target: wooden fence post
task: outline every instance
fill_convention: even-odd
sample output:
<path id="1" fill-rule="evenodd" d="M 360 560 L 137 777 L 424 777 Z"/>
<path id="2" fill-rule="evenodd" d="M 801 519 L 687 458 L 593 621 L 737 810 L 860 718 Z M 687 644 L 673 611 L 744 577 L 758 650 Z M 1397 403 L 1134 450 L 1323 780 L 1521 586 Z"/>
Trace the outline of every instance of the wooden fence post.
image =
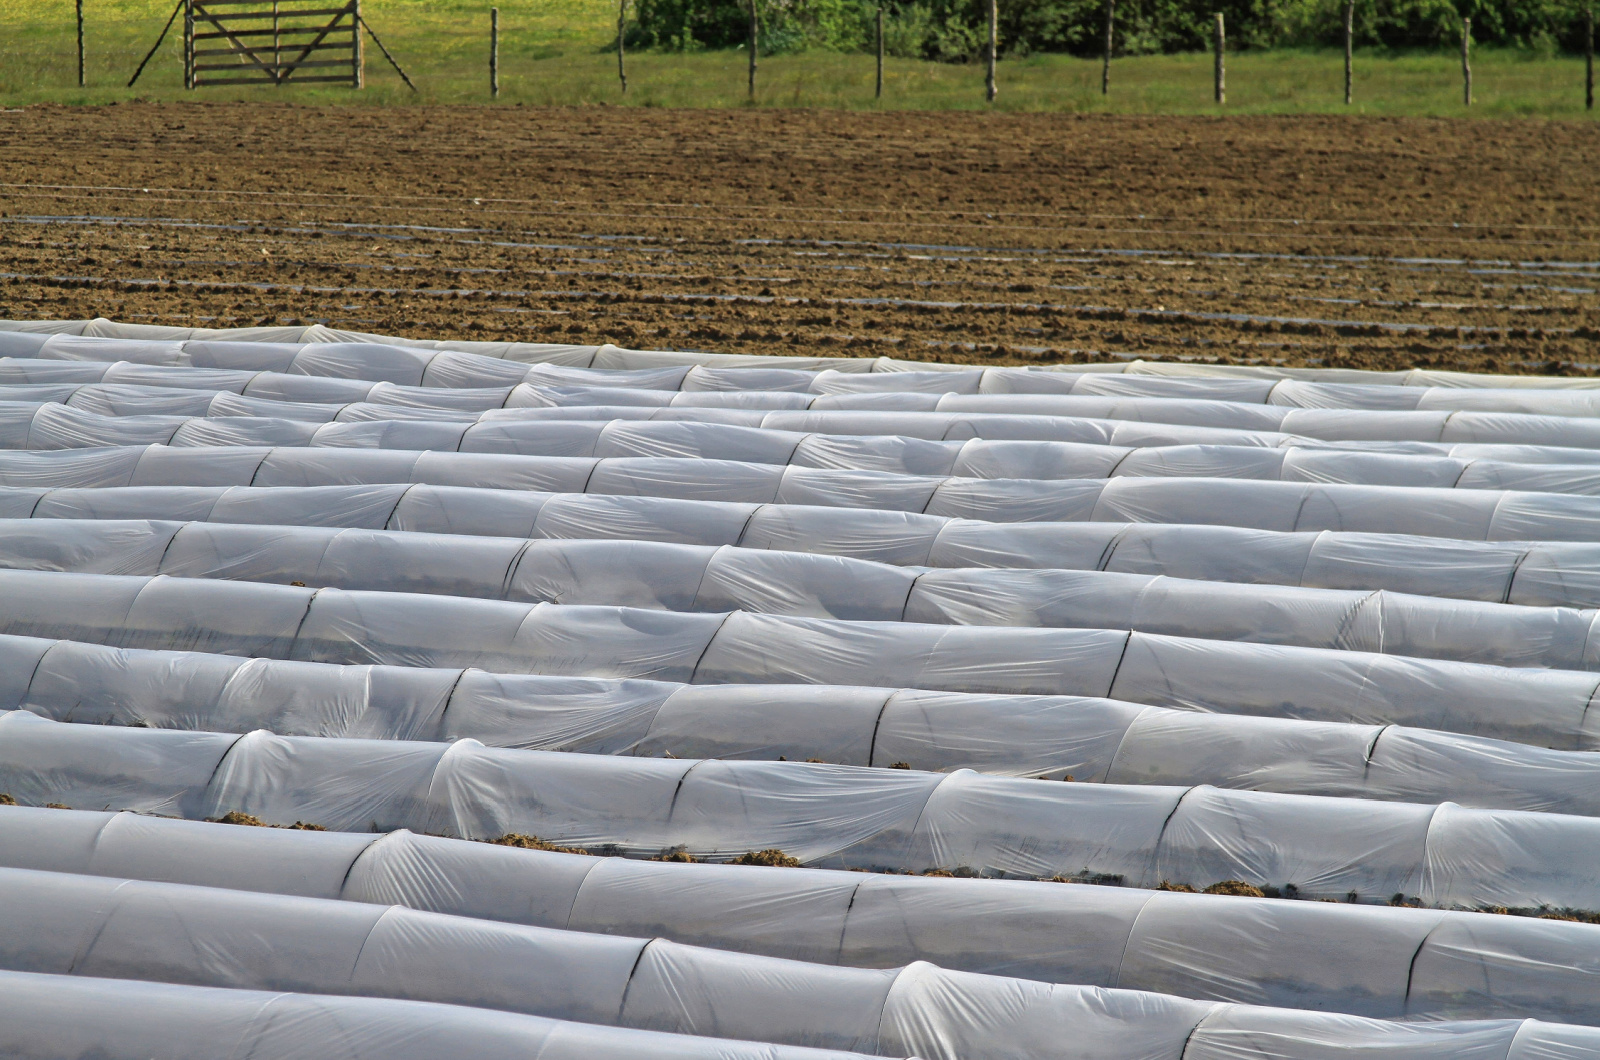
<path id="1" fill-rule="evenodd" d="M 757 66 L 758 30 L 757 0 L 749 0 L 748 55 L 748 94 L 750 101 L 754 100 Z"/>
<path id="2" fill-rule="evenodd" d="M 1114 39 L 1114 16 L 1115 0 L 1106 0 L 1105 11 L 1104 38 L 1102 76 L 1101 86 L 1103 95 L 1107 95 L 1109 91 L 1109 79 Z"/>
<path id="3" fill-rule="evenodd" d="M 1215 15 L 1214 36 L 1214 97 L 1217 104 L 1225 104 L 1225 26 L 1223 13 L 1217 11 Z"/>
<path id="4" fill-rule="evenodd" d="M 987 64 L 986 69 L 986 100 L 992 102 L 997 96 L 997 77 L 996 73 L 998 38 L 998 0 L 988 0 Z"/>
<path id="5" fill-rule="evenodd" d="M 1347 0 L 1345 9 L 1344 28 L 1344 42 L 1345 46 L 1344 67 L 1344 101 L 1347 106 L 1353 103 L 1353 45 L 1355 0 Z"/>
<path id="6" fill-rule="evenodd" d="M 499 93 L 498 60 L 499 28 L 499 14 L 498 7 L 492 7 L 491 12 L 491 33 L 489 67 L 491 98 L 497 98 Z"/>
<path id="7" fill-rule="evenodd" d="M 195 62 L 194 21 L 192 0 L 184 0 L 184 38 L 183 45 L 184 67 L 184 84 L 186 89 L 191 90 L 195 89 L 195 73 L 194 68 Z"/>
<path id="8" fill-rule="evenodd" d="M 619 12 L 617 26 L 617 62 L 621 93 L 625 96 L 627 89 L 627 83 L 625 67 L 625 47 L 624 38 L 626 22 L 626 14 L 627 0 L 619 0 Z"/>
<path id="9" fill-rule="evenodd" d="M 353 39 L 352 58 L 352 68 L 353 87 L 358 90 L 364 89 L 364 46 L 362 34 L 363 22 L 361 17 L 360 0 L 352 0 L 351 6 L 352 14 L 352 35 Z"/>
<path id="10" fill-rule="evenodd" d="M 1470 17 L 1464 17 L 1462 22 L 1461 39 L 1461 61 L 1463 77 L 1463 93 L 1464 105 L 1471 106 L 1473 101 L 1472 88 L 1472 76 L 1470 62 L 1471 22 Z"/>
<path id="11" fill-rule="evenodd" d="M 1585 9 L 1585 55 L 1586 59 L 1585 96 L 1586 110 L 1592 110 L 1594 106 L 1594 14 L 1592 2 Z"/>
<path id="12" fill-rule="evenodd" d="M 883 92 L 885 48 L 885 13 L 882 4 L 877 7 L 876 20 L 877 35 L 876 42 L 876 76 L 875 99 L 881 99 Z"/>
<path id="13" fill-rule="evenodd" d="M 84 87 L 86 83 L 85 74 L 84 30 L 83 0 L 76 0 L 77 66 L 78 87 Z"/>

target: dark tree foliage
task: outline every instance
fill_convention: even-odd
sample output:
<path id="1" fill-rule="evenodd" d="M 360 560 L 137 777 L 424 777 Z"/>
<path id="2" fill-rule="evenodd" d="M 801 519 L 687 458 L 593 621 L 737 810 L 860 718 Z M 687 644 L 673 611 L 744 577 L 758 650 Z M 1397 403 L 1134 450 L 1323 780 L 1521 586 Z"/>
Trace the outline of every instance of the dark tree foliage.
<path id="1" fill-rule="evenodd" d="M 1119 55 L 1203 50 L 1209 46 L 1213 13 L 1224 13 L 1231 47 L 1342 45 L 1343 0 L 1116 0 L 1116 45 Z M 1356 0 L 1356 44 L 1400 49 L 1448 47 L 1458 40 L 1462 15 L 1472 17 L 1474 40 L 1480 44 L 1525 48 L 1544 53 L 1583 50 L 1584 0 Z M 858 51 L 872 47 L 876 6 L 871 0 L 758 0 L 762 52 L 772 54 L 814 47 Z M 894 55 L 958 62 L 978 60 L 986 15 L 986 0 L 887 0 L 887 50 Z M 1001 55 L 1041 51 L 1091 55 L 1100 53 L 1105 0 L 1000 0 Z M 746 42 L 748 0 L 638 0 L 638 22 L 629 29 L 629 45 L 674 50 L 734 47 Z"/>

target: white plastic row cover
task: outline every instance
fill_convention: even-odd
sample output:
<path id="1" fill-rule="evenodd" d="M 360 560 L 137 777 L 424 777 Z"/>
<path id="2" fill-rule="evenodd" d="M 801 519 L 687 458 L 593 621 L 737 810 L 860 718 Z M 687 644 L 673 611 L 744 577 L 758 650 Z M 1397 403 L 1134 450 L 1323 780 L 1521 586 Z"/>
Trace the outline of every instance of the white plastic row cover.
<path id="1" fill-rule="evenodd" d="M 1302 380 L 1195 371 L 1186 378 L 1086 370 L 1080 367 L 955 369 L 872 371 L 884 368 L 916 368 L 915 362 L 855 361 L 821 358 L 728 358 L 724 355 L 677 355 L 599 347 L 522 344 L 523 350 L 498 349 L 499 356 L 436 350 L 407 340 L 293 342 L 122 338 L 87 335 L 0 332 L 0 355 L 91 362 L 131 361 L 138 364 L 247 372 L 273 372 L 434 386 L 495 385 L 510 381 L 532 361 L 556 378 L 586 380 L 606 376 L 655 374 L 657 379 L 620 384 L 684 390 L 765 390 L 819 394 L 878 392 L 913 394 L 1032 394 L 1185 398 L 1290 407 L 1371 409 L 1389 411 L 1472 409 L 1566 416 L 1600 415 L 1598 397 L 1563 380 L 1472 376 L 1461 373 L 1409 373 L 1411 379 L 1337 383 L 1349 373 L 1301 372 Z M 661 367 L 639 369 L 653 361 Z"/>
<path id="2" fill-rule="evenodd" d="M 995 441 L 1050 442 L 1132 447 L 1201 444 L 1270 448 L 1291 442 L 1290 436 L 1171 425 L 1119 424 L 1114 421 L 1040 416 L 946 416 L 912 413 L 834 412 L 752 414 L 730 409 L 643 409 L 633 406 L 592 406 L 512 409 L 468 419 L 383 405 L 364 405 L 338 420 L 291 418 L 282 410 L 226 409 L 228 415 L 107 414 L 50 401 L 32 400 L 0 404 L 0 440 L 7 449 L 48 449 L 100 444 L 168 443 L 182 445 L 259 444 L 316 444 L 456 451 L 525 451 L 556 455 L 593 455 L 600 431 L 614 419 L 625 438 L 606 442 L 627 447 L 630 434 L 674 440 L 648 442 L 646 451 L 661 454 L 681 447 L 686 428 L 675 433 L 649 424 L 678 423 L 695 425 L 694 437 L 732 448 L 730 456 L 782 463 L 804 433 L 959 442 L 976 438 Z M 1593 450 L 1537 452 L 1531 462 L 1591 463 Z M 1378 442 L 1351 443 L 1361 449 L 1410 451 L 1411 444 Z M 786 427 L 766 422 L 779 416 L 792 417 Z M 931 459 L 943 460 L 943 452 L 928 449 Z M 1051 457 L 1057 450 L 1026 447 Z"/>
<path id="3" fill-rule="evenodd" d="M 1080 522 L 995 523 L 895 511 L 802 504 L 764 504 L 582 491 L 672 487 L 663 477 L 689 470 L 679 461 L 606 461 L 471 454 L 325 449 L 181 449 L 135 446 L 39 453 L 0 452 L 0 511 L 8 518 L 174 518 L 533 538 L 650 540 L 828 554 L 909 566 L 1096 569 L 1207 580 L 1349 589 L 1387 589 L 1421 595 L 1545 606 L 1600 605 L 1600 547 L 1586 543 L 1476 542 L 1334 530 L 1296 532 L 1176 523 Z"/>
<path id="4" fill-rule="evenodd" d="M 1186 1047 L 1198 1036 L 1203 1056 L 1214 1019 L 1225 1038 L 1294 1033 L 1322 1038 L 1321 1047 L 1268 1054 L 1317 1057 L 1329 1044 L 1371 1053 L 1373 1042 L 1415 1045 L 1416 1037 L 1358 1017 L 1190 1000 L 1159 994 L 977 975 L 924 964 L 869 970 L 694 947 L 666 941 L 498 924 L 409 909 L 162 883 L 0 868 L 0 893 L 13 915 L 0 933 L 0 966 L 9 971 L 156 981 L 250 990 L 274 989 L 455 1004 L 594 1025 L 613 1025 L 688 1035 L 712 1027 L 720 1037 L 879 1055 L 998 1060 L 1046 1056 L 1042 1044 L 1071 1036 L 1074 1056 L 1108 1060 L 1191 1055 Z M 1460 1021 L 1429 1043 L 1508 1048 L 1523 1028 L 1505 1021 Z M 1600 1057 L 1600 1029 L 1558 1024 L 1547 1029 L 1588 1057 Z"/>
<path id="5" fill-rule="evenodd" d="M 867 509 L 968 518 L 997 522 L 1126 521 L 1228 525 L 1279 531 L 1335 530 L 1500 541 L 1592 541 L 1600 529 L 1600 497 L 1511 491 L 1446 489 L 1225 479 L 1124 477 L 1091 480 L 981 479 L 806 468 L 699 457 L 644 457 L 605 459 L 522 455 L 524 473 L 566 480 L 544 488 L 610 494 Z M 260 449 L 237 453 L 248 439 L 233 438 L 199 447 L 190 457 L 170 457 L 171 465 L 212 468 L 227 478 L 242 473 Z M 72 447 L 143 446 L 151 439 L 129 438 L 120 432 Z M 657 423 L 628 427 L 700 430 L 716 424 Z M 383 465 L 385 457 L 335 459 L 352 467 Z M 412 427 L 398 421 L 327 427 Z M 415 454 L 409 450 L 397 462 L 415 465 Z M 413 445 L 419 440 L 395 438 L 394 445 Z M 314 466 L 327 458 L 312 456 L 306 460 Z M 543 430 L 549 424 L 515 425 Z"/>
<path id="6" fill-rule="evenodd" d="M 383 835 L 266 830 L 240 835 L 232 826 L 119 813 L 0 808 L 0 865 L 389 905 L 573 931 L 666 938 L 687 944 L 849 967 L 885 968 L 927 960 L 947 969 L 1091 986 L 1152 991 L 1191 998 L 1342 1012 L 1381 1018 L 1539 1018 L 1586 1024 L 1600 1023 L 1592 954 L 1600 927 L 1564 921 L 1431 910 L 1145 891 L 1083 885 L 674 863 L 588 857 L 394 832 Z"/>
<path id="7" fill-rule="evenodd" d="M 419 532 L 197 522 L 0 518 L 0 569 L 202 578 L 581 605 L 609 605 L 691 612 L 746 611 L 804 617 L 965 625 L 1122 629 L 1177 636 L 1328 648 L 1525 667 L 1600 670 L 1600 638 L 1593 635 L 1598 612 L 1454 600 L 1386 592 L 1240 584 L 1099 571 L 912 568 L 813 553 L 659 542 L 463 537 Z"/>
<path id="8" fill-rule="evenodd" d="M 336 1056 L 344 1060 L 507 1060 L 512 1057 L 536 1057 L 540 1060 L 636 1060 L 645 1056 L 662 1060 L 860 1060 L 860 1054 L 591 1025 L 428 1002 L 352 996 L 324 996 L 137 981 L 0 971 L 0 1031 L 8 1060 L 59 1060 L 64 1057 L 92 1057 L 96 1060 L 215 1060 L 224 1054 L 259 1060 L 294 1060 Z M 1536 1038 L 1566 1041 L 1572 1032 L 1558 1025 L 1526 1024 Z"/>
<path id="9" fill-rule="evenodd" d="M 916 1053 L 995 1059 L 1029 1055 L 1028 1040 L 1048 1031 L 1090 1033 L 1089 1055 L 1132 1058 L 1141 1055 L 1114 1043 L 1158 1030 L 1184 1037 L 1214 1007 L 1168 998 L 1075 986 L 1057 988 L 920 966 L 869 971 L 684 946 L 672 942 L 502 924 L 375 905 L 160 883 L 0 869 L 0 897 L 11 915 L 0 932 L 0 967 L 14 971 L 152 980 L 241 989 L 276 989 L 439 1002 L 578 1022 L 682 1033 L 715 1027 L 719 1037 L 901 1056 Z M 998 1020 L 1006 996 L 1032 995 L 1031 1018 Z M 1099 1036 L 1085 1023 L 1097 1006 L 1105 1011 Z M 959 1054 L 940 1046 L 948 1036 L 968 1046 Z M 923 1048 L 918 1029 L 944 1029 Z"/>
<path id="10" fill-rule="evenodd" d="M 532 366 L 584 368 L 599 371 L 652 371 L 682 375 L 697 364 L 720 368 L 736 367 L 872 371 L 878 362 L 870 359 L 749 356 L 684 352 L 626 350 L 613 345 L 589 346 L 562 344 L 417 340 L 339 331 L 319 326 L 305 329 L 241 329 L 196 333 L 207 329 L 159 329 L 104 321 L 60 323 L 0 321 L 0 355 L 98 362 L 123 360 L 157 366 L 288 372 L 396 381 L 443 375 L 451 381 L 435 385 L 460 386 L 507 378 Z"/>
<path id="11" fill-rule="evenodd" d="M 1165 881 L 1201 886 L 1236 879 L 1308 898 L 1475 908 L 1488 904 L 1554 910 L 1600 910 L 1600 820 L 1589 817 L 1216 789 L 1059 783 L 958 772 L 944 774 L 804 763 L 634 758 L 489 748 L 467 740 L 451 744 L 212 733 L 63 724 L 17 710 L 0 717 L 0 788 L 26 804 L 130 809 L 202 820 L 239 810 L 271 823 L 309 822 L 342 831 L 400 829 L 486 840 L 514 833 L 605 852 L 648 857 L 679 848 L 696 857 L 725 861 L 754 850 L 777 849 L 818 866 L 919 872 L 942 868 L 998 877 L 1081 879 L 1150 889 Z"/>
<path id="12" fill-rule="evenodd" d="M 1592 495 L 1600 492 L 1600 471 L 1594 450 L 1529 446 L 1464 444 L 1428 447 L 1440 452 L 1385 452 L 1381 443 L 1325 448 L 1286 438 L 1275 449 L 1256 444 L 1178 444 L 1174 437 L 1136 437 L 1103 421 L 1052 420 L 1044 429 L 1002 429 L 1015 420 L 970 419 L 939 427 L 948 440 L 874 431 L 919 430 L 924 424 L 866 414 L 812 416 L 774 428 L 765 414 L 725 409 L 665 409 L 577 406 L 511 409 L 483 415 L 378 404 L 320 405 L 238 397 L 232 394 L 131 386 L 97 387 L 59 384 L 0 388 L 0 406 L 8 411 L 12 446 L 48 448 L 100 421 L 66 414 L 37 416 L 54 401 L 94 417 L 174 417 L 169 421 L 140 420 L 139 433 L 160 438 L 167 425 L 178 427 L 167 438 L 185 442 L 187 418 L 267 417 L 301 424 L 252 424 L 251 430 L 308 437 L 315 444 L 349 432 L 320 432 L 319 424 L 382 421 L 446 421 L 512 424 L 552 421 L 542 436 L 545 450 L 580 456 L 658 455 L 672 428 L 636 428 L 640 421 L 694 422 L 719 453 L 754 462 L 823 468 L 986 478 L 1211 477 L 1472 489 L 1520 489 Z M 444 422 L 421 423 L 407 429 L 434 433 L 468 449 L 479 441 Z M 669 446 L 668 456 L 713 451 L 704 438 L 688 450 Z M 1058 440 L 1005 439 L 1006 434 L 1048 434 Z M 845 433 L 811 433 L 786 427 L 832 429 Z M 1126 445 L 1111 444 L 1120 432 Z"/>
<path id="13" fill-rule="evenodd" d="M 1465 467 L 1449 458 L 1488 458 L 1520 463 L 1593 465 L 1595 448 L 1530 435 L 1531 423 L 1460 419 L 1430 430 L 1401 430 L 1402 440 L 1385 442 L 1390 422 L 1367 413 L 1301 412 L 1267 430 L 1209 425 L 1206 407 L 1171 401 L 1157 407 L 1161 415 L 1141 417 L 1125 403 L 1082 403 L 1054 410 L 1006 412 L 1003 407 L 956 415 L 891 395 L 808 396 L 774 391 L 668 391 L 611 386 L 580 386 L 522 383 L 514 387 L 446 389 L 305 376 L 46 361 L 0 360 L 0 401 L 8 403 L 61 403 L 84 412 L 113 416 L 269 417 L 317 423 L 377 420 L 512 421 L 531 419 L 681 419 L 777 430 L 865 435 L 900 435 L 930 443 L 908 449 L 905 470 L 960 469 L 961 449 L 950 443 L 942 450 L 931 442 L 1017 438 L 1106 446 L 1205 443 L 1223 448 L 1210 462 L 1239 464 L 1241 473 L 1252 476 L 1366 481 L 1348 476 L 1365 475 L 1402 484 L 1451 485 Z M 1246 452 L 1229 454 L 1229 448 L 1255 449 L 1265 445 L 1303 445 L 1313 437 L 1349 450 L 1389 454 L 1390 462 L 1325 459 L 1301 465 Z M 1492 469 L 1472 469 L 1467 482 L 1495 478 Z M 1447 393 L 1471 396 L 1482 392 L 1454 390 Z M 97 372 L 104 381 L 83 381 Z"/>
<path id="14" fill-rule="evenodd" d="M 680 613 L 628 608 L 501 601 L 181 578 L 0 571 L 0 633 L 148 649 L 190 651 L 317 662 L 479 668 L 500 673 L 649 679 L 701 684 L 830 684 L 980 693 L 1090 696 L 1206 711 L 1368 724 L 1394 723 L 1568 749 L 1600 746 L 1600 711 L 1591 710 L 1600 676 L 1589 672 L 1513 668 L 1347 651 L 1171 637 L 1125 631 L 966 626 L 802 618 L 748 613 Z"/>
<path id="15" fill-rule="evenodd" d="M 646 351 L 625 349 L 609 344 L 598 346 L 489 341 L 411 339 L 329 328 L 321 324 L 217 329 L 125 323 L 100 318 L 68 321 L 0 321 L 0 330 L 19 353 L 37 349 L 42 339 L 51 335 L 155 343 L 145 348 L 152 363 L 169 363 L 169 343 L 203 339 L 206 343 L 252 343 L 259 352 L 268 343 L 294 347 L 343 343 L 397 347 L 416 356 L 418 351 L 445 351 L 470 355 L 469 365 L 489 369 L 498 361 L 589 367 L 607 371 L 674 368 L 683 371 L 695 366 L 818 371 L 824 369 L 855 373 L 925 370 L 949 373 L 967 370 L 959 366 L 886 357 L 862 358 L 800 356 L 760 356 L 692 351 Z M 1422 369 L 1388 371 L 1212 365 L 1136 359 L 1109 363 L 1035 366 L 1027 371 L 1184 378 L 1317 381 L 1397 387 L 1496 388 L 1519 390 L 1588 390 L 1600 385 L 1588 378 L 1472 373 Z"/>
<path id="16" fill-rule="evenodd" d="M 118 648 L 71 641 L 0 637 L 0 709 L 24 709 L 56 721 L 234 732 L 266 729 L 285 735 L 436 741 L 472 739 L 490 746 L 650 757 L 807 760 L 945 771 L 969 767 L 986 773 L 1121 784 L 1215 785 L 1219 787 L 1554 812 L 1600 816 L 1600 764 L 1591 752 L 1560 751 L 1402 726 L 1357 725 L 1173 710 L 1089 697 L 1006 696 L 863 687 L 800 685 L 691 685 L 652 681 L 494 674 L 479 670 L 355 666 Z"/>
<path id="17" fill-rule="evenodd" d="M 125 418 L 149 441 L 162 433 L 183 443 L 228 430 L 275 434 L 283 445 L 296 437 L 334 440 L 365 437 L 363 432 L 328 428 L 329 423 L 399 422 L 414 436 L 435 439 L 427 448 L 471 448 L 487 426 L 550 422 L 591 423 L 610 420 L 695 422 L 722 427 L 754 455 L 781 444 L 782 435 L 764 441 L 736 430 L 854 436 L 897 436 L 903 443 L 984 439 L 1133 447 L 1203 444 L 1245 448 L 1322 445 L 1348 454 L 1507 458 L 1512 463 L 1594 465 L 1600 442 L 1600 421 L 1490 413 L 1387 413 L 1341 410 L 1297 410 L 1276 431 L 1229 424 L 1234 417 L 1209 415 L 1207 405 L 1156 399 L 1156 414 L 1145 416 L 1125 402 L 1088 402 L 1055 408 L 1024 400 L 977 410 L 901 408 L 907 402 L 892 396 L 817 398 L 809 410 L 763 411 L 737 394 L 669 395 L 659 391 L 519 386 L 509 395 L 509 407 L 484 410 L 430 407 L 405 388 L 371 392 L 378 402 L 331 404 L 292 402 L 263 393 L 244 396 L 198 388 L 165 389 L 134 384 L 40 383 L 0 387 L 4 410 L 0 438 L 32 440 L 36 449 L 89 432 L 111 430 L 102 420 Z M 1244 470 L 1316 477 L 1326 470 L 1429 485 L 1461 472 L 1459 466 L 1444 462 L 1328 460 L 1285 472 L 1280 465 L 1258 467 L 1244 453 L 1234 459 Z M 499 391 L 439 391 L 454 406 L 470 406 L 497 398 Z M 308 380 L 270 393 L 316 397 L 315 390 L 337 390 L 336 381 Z M 929 445 L 907 455 L 935 466 L 956 458 Z M 1469 475 L 1468 482 L 1494 477 L 1491 469 Z M 1394 417 L 1431 417 L 1425 425 Z M 1046 447 L 1033 462 L 1057 455 Z M 222 420 L 208 426 L 192 418 Z M 1021 448 L 1012 458 L 1028 461 Z"/>

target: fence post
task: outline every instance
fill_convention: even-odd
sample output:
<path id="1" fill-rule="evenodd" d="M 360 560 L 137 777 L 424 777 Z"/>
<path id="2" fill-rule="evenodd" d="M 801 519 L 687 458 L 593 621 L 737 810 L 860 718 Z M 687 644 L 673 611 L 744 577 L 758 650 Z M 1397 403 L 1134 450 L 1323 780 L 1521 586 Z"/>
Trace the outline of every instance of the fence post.
<path id="1" fill-rule="evenodd" d="M 353 49 L 352 50 L 352 71 L 353 87 L 358 90 L 364 89 L 364 46 L 362 34 L 362 23 L 360 8 L 360 0 L 351 0 Z"/>
<path id="2" fill-rule="evenodd" d="M 877 28 L 876 51 L 876 78 L 875 99 L 881 99 L 883 91 L 885 47 L 885 12 L 881 3 L 877 9 L 876 20 Z"/>
<path id="3" fill-rule="evenodd" d="M 1470 62 L 1471 22 L 1470 17 L 1463 17 L 1461 35 L 1461 61 L 1463 77 L 1463 93 L 1464 105 L 1471 106 L 1473 101 L 1472 88 L 1472 76 Z"/>
<path id="4" fill-rule="evenodd" d="M 1214 97 L 1217 104 L 1225 104 L 1225 26 L 1223 13 L 1217 11 L 1215 15 L 1214 36 Z"/>
<path id="5" fill-rule="evenodd" d="M 1114 39 L 1114 16 L 1115 0 L 1106 0 L 1105 11 L 1104 40 L 1101 93 L 1106 96 L 1109 91 L 1109 79 Z"/>
<path id="6" fill-rule="evenodd" d="M 492 7 L 491 12 L 491 31 L 489 67 L 491 98 L 497 98 L 499 93 L 498 62 L 499 14 L 498 7 Z"/>
<path id="7" fill-rule="evenodd" d="M 1344 60 L 1344 101 L 1347 106 L 1353 103 L 1353 52 L 1354 12 L 1355 0 L 1347 0 L 1345 11 L 1344 32 L 1345 55 Z"/>
<path id="8" fill-rule="evenodd" d="M 1594 104 L 1594 14 L 1592 2 L 1585 9 L 1585 55 L 1586 59 L 1585 98 L 1586 110 L 1593 110 Z"/>
<path id="9" fill-rule="evenodd" d="M 998 38 L 998 0 L 988 0 L 988 22 L 986 84 L 986 100 L 992 102 L 997 96 L 997 78 L 996 73 Z"/>
<path id="10" fill-rule="evenodd" d="M 86 83 L 85 76 L 84 28 L 83 0 L 76 0 L 77 65 L 78 87 L 84 87 Z"/>
<path id="11" fill-rule="evenodd" d="M 627 83 L 625 67 L 625 49 L 624 38 L 626 22 L 626 14 L 627 0 L 619 0 L 619 12 L 617 26 L 617 62 L 621 93 L 625 96 L 627 89 Z"/>
<path id="12" fill-rule="evenodd" d="M 192 0 L 184 0 L 184 38 L 183 45 L 184 67 L 184 84 L 186 89 L 191 90 L 195 89 L 195 73 L 194 68 L 195 62 L 194 21 L 192 5 Z"/>
<path id="13" fill-rule="evenodd" d="M 757 66 L 758 29 L 757 0 L 749 0 L 748 55 L 748 94 L 750 101 L 754 100 Z"/>

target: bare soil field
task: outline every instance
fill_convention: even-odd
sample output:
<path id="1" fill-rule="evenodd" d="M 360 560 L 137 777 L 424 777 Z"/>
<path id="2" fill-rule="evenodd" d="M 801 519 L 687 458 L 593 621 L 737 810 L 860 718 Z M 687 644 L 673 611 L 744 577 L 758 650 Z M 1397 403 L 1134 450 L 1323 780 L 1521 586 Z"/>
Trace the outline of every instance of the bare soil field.
<path id="1" fill-rule="evenodd" d="M 1382 368 L 1426 366 L 1518 372 L 1593 373 L 1600 358 L 1600 144 L 1589 124 L 1310 117 L 1228 118 L 527 107 L 317 108 L 276 104 L 136 104 L 88 108 L 40 106 L 0 112 L 0 317 L 111 317 L 119 320 L 224 327 L 296 321 L 398 335 L 575 342 L 758 353 L 822 353 L 997 364 L 1137 357 Z"/>

